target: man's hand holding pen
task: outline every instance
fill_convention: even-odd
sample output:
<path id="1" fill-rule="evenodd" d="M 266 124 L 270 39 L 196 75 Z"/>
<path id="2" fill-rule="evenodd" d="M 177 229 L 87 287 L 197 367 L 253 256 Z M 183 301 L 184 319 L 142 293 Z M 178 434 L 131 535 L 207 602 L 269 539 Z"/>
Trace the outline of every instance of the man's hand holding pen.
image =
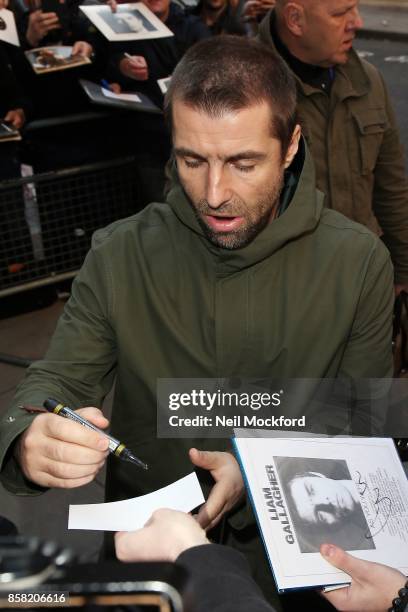
<path id="1" fill-rule="evenodd" d="M 108 438 L 79 424 L 67 419 L 63 419 L 55 414 L 45 413 L 37 415 L 31 424 L 20 437 L 15 448 L 15 456 L 21 467 L 26 478 L 42 487 L 73 488 L 82 486 L 91 482 L 103 466 L 107 456 L 109 442 Z M 106 429 L 109 423 L 100 410 L 93 407 L 80 409 L 76 412 L 100 429 Z"/>
<path id="2" fill-rule="evenodd" d="M 127 53 L 125 53 L 119 64 L 119 68 L 123 75 L 133 79 L 143 81 L 149 79 L 149 71 L 147 63 L 143 56 L 132 56 Z"/>
<path id="3" fill-rule="evenodd" d="M 110 424 L 99 409 L 92 407 L 83 408 L 75 411 L 55 399 L 49 398 L 43 403 L 45 410 L 31 406 L 20 406 L 23 410 L 33 413 L 39 413 L 28 428 L 20 437 L 15 446 L 14 455 L 27 479 L 43 487 L 73 488 L 85 485 L 92 481 L 103 466 L 109 452 L 118 458 L 145 470 L 149 467 L 120 441 L 103 431 Z M 189 453 L 192 464 L 211 473 L 215 483 L 206 502 L 200 509 L 196 519 L 202 528 L 208 530 L 216 526 L 225 513 L 232 509 L 244 496 L 244 486 L 242 476 L 236 460 L 230 452 L 214 452 L 202 451 L 192 448 Z"/>

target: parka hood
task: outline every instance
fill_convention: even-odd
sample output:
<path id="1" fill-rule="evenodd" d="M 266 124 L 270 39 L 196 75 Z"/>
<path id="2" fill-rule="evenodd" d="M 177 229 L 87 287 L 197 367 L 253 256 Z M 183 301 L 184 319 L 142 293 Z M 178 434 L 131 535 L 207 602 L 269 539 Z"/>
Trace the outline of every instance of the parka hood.
<path id="1" fill-rule="evenodd" d="M 180 182 L 175 162 L 172 169 L 172 188 L 167 196 L 167 200 L 180 222 L 201 236 L 206 248 L 230 270 L 242 269 L 255 264 L 277 251 L 287 243 L 315 230 L 319 222 L 323 205 L 324 195 L 316 190 L 314 165 L 303 137 L 300 143 L 299 149 L 290 167 L 285 174 L 285 181 L 281 196 L 281 204 L 280 208 L 285 210 L 271 222 L 245 247 L 232 250 L 218 247 L 210 242 L 205 235 L 197 219 L 192 206 Z"/>

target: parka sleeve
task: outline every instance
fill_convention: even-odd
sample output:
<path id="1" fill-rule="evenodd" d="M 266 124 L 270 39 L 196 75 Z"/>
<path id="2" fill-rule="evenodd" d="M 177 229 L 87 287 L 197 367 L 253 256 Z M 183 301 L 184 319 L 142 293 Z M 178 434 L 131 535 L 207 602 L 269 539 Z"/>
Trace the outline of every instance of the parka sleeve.
<path id="1" fill-rule="evenodd" d="M 408 182 L 405 167 L 403 149 L 400 140 L 394 112 L 391 103 L 386 87 L 381 75 L 379 75 L 384 92 L 385 107 L 388 123 L 381 145 L 374 172 L 373 210 L 384 233 L 383 239 L 390 252 L 395 268 L 395 284 L 408 284 Z"/>
<path id="2" fill-rule="evenodd" d="M 380 240 L 375 238 L 375 246 L 370 255 L 354 319 L 340 366 L 339 377 L 347 379 L 352 383 L 353 410 L 352 414 L 352 433 L 356 435 L 382 435 L 387 415 L 387 400 L 393 373 L 392 340 L 392 320 L 394 300 L 393 269 L 389 253 Z"/>
<path id="3" fill-rule="evenodd" d="M 392 317 L 394 300 L 393 281 L 393 268 L 389 254 L 380 240 L 376 238 L 375 246 L 370 253 L 354 319 L 341 364 L 341 374 L 354 379 L 369 378 L 386 378 L 392 376 Z"/>
<path id="4" fill-rule="evenodd" d="M 100 407 L 104 397 L 109 391 L 113 383 L 116 361 L 116 346 L 115 335 L 110 322 L 112 298 L 112 285 L 109 268 L 97 248 L 90 251 L 81 270 L 72 287 L 72 294 L 64 309 L 44 359 L 36 362 L 29 368 L 23 381 L 19 386 L 10 409 L 2 417 L 0 423 L 0 481 L 10 491 L 17 494 L 35 494 L 42 490 L 25 480 L 12 456 L 11 449 L 17 437 L 29 426 L 35 415 L 25 413 L 19 406 L 27 404 L 41 407 L 46 397 L 53 397 L 74 408 L 89 406 Z"/>

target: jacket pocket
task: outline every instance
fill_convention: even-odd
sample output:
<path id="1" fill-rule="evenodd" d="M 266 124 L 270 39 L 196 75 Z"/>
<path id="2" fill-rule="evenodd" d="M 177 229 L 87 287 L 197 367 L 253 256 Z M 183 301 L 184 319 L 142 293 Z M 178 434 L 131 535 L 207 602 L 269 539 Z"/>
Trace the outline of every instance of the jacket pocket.
<path id="1" fill-rule="evenodd" d="M 362 175 L 371 174 L 374 170 L 378 156 L 384 133 L 388 126 L 388 119 L 383 109 L 369 109 L 362 111 L 358 111 L 354 110 L 352 113 L 357 131 L 358 147 L 360 158 L 360 172 Z"/>

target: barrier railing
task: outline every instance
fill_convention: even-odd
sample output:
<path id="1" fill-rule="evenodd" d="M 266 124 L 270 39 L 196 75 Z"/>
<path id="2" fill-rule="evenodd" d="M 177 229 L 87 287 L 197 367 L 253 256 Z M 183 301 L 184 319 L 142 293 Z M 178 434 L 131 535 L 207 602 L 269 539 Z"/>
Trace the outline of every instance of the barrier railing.
<path id="1" fill-rule="evenodd" d="M 135 213 L 141 208 L 135 156 L 117 159 L 28 176 L 0 183 L 0 298 L 15 293 L 73 277 L 78 270 L 89 247 L 93 231 L 115 220 Z"/>

